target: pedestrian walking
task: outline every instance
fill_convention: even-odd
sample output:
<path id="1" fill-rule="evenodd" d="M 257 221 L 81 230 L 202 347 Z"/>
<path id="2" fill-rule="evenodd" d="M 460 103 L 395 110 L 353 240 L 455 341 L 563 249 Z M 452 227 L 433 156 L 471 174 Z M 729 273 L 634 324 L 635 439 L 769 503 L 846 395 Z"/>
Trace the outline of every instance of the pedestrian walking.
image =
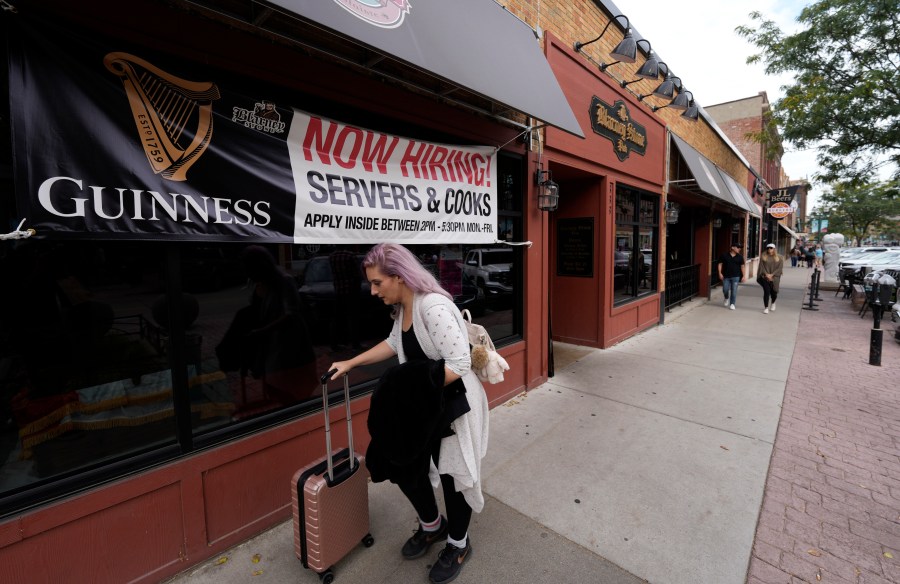
<path id="1" fill-rule="evenodd" d="M 799 245 L 795 245 L 791 252 L 791 263 L 792 267 L 796 268 L 798 266 L 802 252 L 801 251 Z"/>
<path id="2" fill-rule="evenodd" d="M 740 253 L 742 248 L 740 243 L 733 242 L 728 252 L 721 255 L 718 260 L 718 275 L 723 285 L 724 301 L 724 305 L 732 310 L 736 309 L 736 301 L 738 290 L 738 285 L 745 280 L 745 262 L 743 257 Z"/>
<path id="3" fill-rule="evenodd" d="M 762 286 L 763 290 L 764 309 L 763 313 L 768 314 L 770 310 L 775 311 L 780 279 L 783 272 L 784 261 L 783 257 L 778 254 L 774 243 L 769 243 L 766 247 L 766 252 L 761 256 L 759 264 L 757 281 Z"/>
<path id="4" fill-rule="evenodd" d="M 822 245 L 816 245 L 815 250 L 815 266 L 820 269 L 823 265 L 824 251 Z"/>
<path id="5" fill-rule="evenodd" d="M 367 451 L 366 463 L 374 481 L 390 480 L 396 483 L 417 512 L 419 527 L 402 547 L 401 554 L 406 559 L 422 558 L 435 542 L 448 541 L 429 572 L 431 583 L 442 584 L 456 578 L 471 555 L 472 546 L 467 534 L 472 512 L 480 512 L 484 504 L 480 474 L 481 460 L 485 456 L 488 438 L 488 411 L 485 391 L 471 364 L 470 346 L 464 319 L 449 295 L 406 247 L 394 244 L 378 244 L 369 251 L 362 262 L 373 293 L 394 308 L 394 324 L 388 339 L 349 360 L 331 364 L 335 380 L 355 367 L 380 362 L 397 356 L 400 364 L 384 375 L 373 398 L 368 424 L 416 426 L 427 437 L 400 446 L 407 450 L 420 448 L 414 453 L 403 451 L 400 458 L 382 453 L 380 467 Z M 395 369 L 422 366 L 432 387 L 405 373 L 391 374 Z M 376 397 L 397 405 L 397 411 L 385 411 L 386 419 L 374 420 Z M 440 514 L 434 492 L 438 477 L 443 491 L 447 517 Z M 422 394 L 435 387 L 443 393 L 435 409 L 433 396 Z M 386 398 L 380 395 L 384 383 L 392 383 Z M 433 382 L 435 363 L 438 368 L 437 383 Z M 429 408 L 418 407 L 425 401 Z M 398 460 L 413 460 L 402 464 Z"/>

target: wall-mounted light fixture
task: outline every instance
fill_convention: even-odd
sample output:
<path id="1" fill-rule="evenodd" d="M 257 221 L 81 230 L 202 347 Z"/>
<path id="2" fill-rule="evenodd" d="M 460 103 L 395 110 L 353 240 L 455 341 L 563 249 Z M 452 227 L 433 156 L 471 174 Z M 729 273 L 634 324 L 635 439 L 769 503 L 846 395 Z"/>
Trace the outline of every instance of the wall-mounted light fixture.
<path id="1" fill-rule="evenodd" d="M 548 170 L 537 169 L 536 176 L 538 206 L 541 211 L 554 211 L 558 208 L 559 196 L 559 185 L 552 180 L 552 172 Z"/>
<path id="2" fill-rule="evenodd" d="M 681 116 L 687 120 L 696 122 L 699 117 L 699 106 L 695 102 L 693 98 L 693 94 L 689 90 L 685 90 L 685 93 L 691 93 L 691 99 L 690 97 L 688 108 L 683 112 Z"/>
<path id="3" fill-rule="evenodd" d="M 679 204 L 675 202 L 671 202 L 667 201 L 665 207 L 665 219 L 667 224 L 674 224 L 678 222 L 679 218 L 680 208 Z"/>
<path id="4" fill-rule="evenodd" d="M 712 222 L 712 226 L 717 229 L 722 227 L 723 222 L 721 217 L 715 217 Z"/>
<path id="5" fill-rule="evenodd" d="M 626 30 L 624 38 L 609 55 L 618 59 L 609 63 L 602 63 L 599 67 L 600 71 L 604 71 L 611 66 L 620 63 L 634 63 L 636 59 L 638 42 L 647 42 L 649 47 L 649 42 L 643 39 L 635 41 L 630 28 Z"/>
<path id="6" fill-rule="evenodd" d="M 627 17 L 621 14 L 612 17 L 598 36 L 591 40 L 583 43 L 579 42 L 574 42 L 574 51 L 579 52 L 583 47 L 595 42 L 601 38 L 615 19 L 621 18 L 625 18 L 625 36 L 622 40 L 610 54 L 619 61 L 629 63 L 634 63 L 636 59 L 636 43 L 631 32 L 630 23 Z"/>
<path id="7" fill-rule="evenodd" d="M 653 96 L 665 99 L 673 99 L 676 90 L 681 90 L 682 84 L 680 78 L 672 75 L 670 70 L 664 62 L 659 62 L 659 66 L 665 66 L 665 74 L 664 81 L 659 85 L 649 94 L 642 94 L 638 96 L 639 101 L 643 101 L 644 98 Z"/>
<path id="8" fill-rule="evenodd" d="M 674 95 L 675 90 L 681 88 L 681 78 L 672 75 L 670 70 L 667 69 L 664 80 L 651 94 L 651 95 L 665 99 L 672 99 Z"/>
<path id="9" fill-rule="evenodd" d="M 690 99 L 686 96 L 689 91 L 682 89 L 669 104 L 661 106 L 654 106 L 650 109 L 655 112 L 661 109 L 668 108 L 672 108 L 680 111 L 684 111 L 688 109 Z"/>
<path id="10" fill-rule="evenodd" d="M 662 61 L 657 61 L 657 72 L 665 75 L 663 82 L 654 89 L 650 94 L 638 94 L 638 101 L 642 101 L 646 98 L 651 97 L 658 97 L 671 100 L 674 96 L 675 90 L 681 88 L 681 80 L 677 76 L 673 76 L 667 64 Z M 677 85 L 675 80 L 678 80 Z"/>
<path id="11" fill-rule="evenodd" d="M 647 43 L 647 59 L 638 70 L 635 74 L 638 78 L 630 81 L 621 80 L 620 86 L 624 88 L 631 84 L 646 79 L 656 79 L 659 75 L 659 62 L 649 42 L 645 39 L 641 39 L 637 41 L 638 44 L 643 42 Z M 605 66 L 601 65 L 601 70 L 605 70 Z"/>

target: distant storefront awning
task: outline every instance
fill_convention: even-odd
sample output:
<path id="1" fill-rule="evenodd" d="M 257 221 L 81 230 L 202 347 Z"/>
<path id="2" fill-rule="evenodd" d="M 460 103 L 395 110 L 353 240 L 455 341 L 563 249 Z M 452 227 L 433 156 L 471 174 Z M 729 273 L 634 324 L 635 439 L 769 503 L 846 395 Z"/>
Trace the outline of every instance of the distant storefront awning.
<path id="1" fill-rule="evenodd" d="M 750 204 L 747 197 L 743 196 L 741 187 L 730 176 L 723 172 L 711 161 L 678 136 L 671 134 L 673 141 L 688 167 L 693 178 L 685 180 L 675 181 L 680 188 L 700 194 L 704 194 L 758 216 L 759 212 L 754 204 Z"/>
<path id="2" fill-rule="evenodd" d="M 783 223 L 779 222 L 778 225 L 789 234 L 795 239 L 799 240 L 801 239 L 801 235 L 797 233 L 788 227 Z"/>
<path id="3" fill-rule="evenodd" d="M 747 191 L 732 177 L 719 168 L 719 173 L 729 189 L 734 199 L 738 202 L 738 206 L 747 211 L 752 215 L 759 217 L 761 215 L 759 210 Z"/>
<path id="4" fill-rule="evenodd" d="M 531 28 L 495 2 L 480 0 L 329 0 L 271 0 L 271 4 L 336 33 L 356 44 L 369 47 L 384 57 L 407 64 L 579 137 L 583 137 L 583 132 L 542 52 Z"/>

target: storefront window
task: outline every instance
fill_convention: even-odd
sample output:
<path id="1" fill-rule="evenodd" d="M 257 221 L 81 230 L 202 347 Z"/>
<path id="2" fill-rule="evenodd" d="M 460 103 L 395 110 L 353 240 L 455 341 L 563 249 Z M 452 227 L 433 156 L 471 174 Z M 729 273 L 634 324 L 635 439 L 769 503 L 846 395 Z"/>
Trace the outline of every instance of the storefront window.
<path id="1" fill-rule="evenodd" d="M 334 360 L 346 359 L 386 339 L 391 327 L 390 308 L 372 295 L 360 263 L 371 245 L 320 245 L 134 242 L 122 241 L 58 241 L 54 240 L 0 241 L 0 427 L 0 515 L 41 500 L 37 486 L 62 494 L 155 460 L 170 459 L 201 446 L 230 439 L 278 419 L 301 416 L 320 407 L 321 393 L 318 380 Z M 407 246 L 454 297 L 454 303 L 486 327 L 498 347 L 522 337 L 522 248 L 499 245 L 434 244 Z M 519 157 L 499 156 L 498 240 L 522 241 L 523 160 Z M 350 382 L 362 392 L 395 360 L 353 371 Z"/>
<path id="2" fill-rule="evenodd" d="M 3 242 L 0 261 L 0 375 L 0 461 L 0 496 L 140 451 L 176 444 L 176 428 L 172 378 L 165 328 L 166 301 L 163 262 L 160 246 L 122 242 L 92 243 L 31 241 L 14 244 Z M 195 395 L 197 388 L 191 387 L 191 410 L 184 414 L 199 419 L 229 419 L 229 404 Z M 189 373 L 193 379 L 200 373 L 193 362 Z M 186 306 L 185 320 L 198 316 Z"/>
<path id="3" fill-rule="evenodd" d="M 624 185 L 616 185 L 616 228 L 613 246 L 614 284 L 614 303 L 620 304 L 657 290 L 659 197 Z"/>
<path id="4" fill-rule="evenodd" d="M 747 252 L 747 259 L 758 257 L 760 244 L 759 240 L 760 236 L 760 218 L 750 216 L 749 221 L 747 242 L 746 254 Z"/>

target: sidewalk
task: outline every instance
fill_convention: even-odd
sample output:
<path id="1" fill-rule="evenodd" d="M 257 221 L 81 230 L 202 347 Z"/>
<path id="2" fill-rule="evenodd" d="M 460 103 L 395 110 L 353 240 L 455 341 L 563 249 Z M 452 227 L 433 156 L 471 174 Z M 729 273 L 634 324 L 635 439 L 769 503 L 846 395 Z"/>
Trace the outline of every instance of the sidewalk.
<path id="1" fill-rule="evenodd" d="M 799 333 L 802 339 L 795 349 L 753 550 L 748 579 L 749 584 L 839 583 L 882 584 L 900 582 L 900 345 L 892 338 L 896 324 L 883 320 L 882 367 L 869 365 L 869 339 L 873 321 L 871 310 L 862 320 L 850 306 L 850 302 L 823 290 L 818 312 L 803 311 Z"/>
<path id="2" fill-rule="evenodd" d="M 750 583 L 900 582 L 900 570 L 895 571 L 899 548 L 900 462 L 894 440 L 900 438 L 900 398 L 894 396 L 900 347 L 886 330 L 881 368 L 867 365 L 870 316 L 860 320 L 848 302 L 823 291 L 819 312 L 801 311 L 809 270 L 787 268 L 776 313 L 762 314 L 761 289 L 753 282 L 741 284 L 735 312 L 723 307 L 719 288 L 710 303 L 698 298 L 666 316 L 666 323 L 604 351 L 555 344 L 556 377 L 491 411 L 491 444 L 483 466 L 486 506 L 470 526 L 474 555 L 456 582 L 467 584 L 490 582 L 637 584 L 741 584 Z M 398 550 L 416 526 L 414 513 L 393 484 L 370 484 L 371 531 L 376 541 L 372 548 L 360 547 L 335 567 L 335 581 L 342 584 L 427 582 L 427 570 L 439 550 L 418 561 L 402 561 Z M 237 582 L 319 582 L 294 556 L 291 523 L 286 522 L 200 567 L 170 580 L 173 584 L 219 584 Z"/>

